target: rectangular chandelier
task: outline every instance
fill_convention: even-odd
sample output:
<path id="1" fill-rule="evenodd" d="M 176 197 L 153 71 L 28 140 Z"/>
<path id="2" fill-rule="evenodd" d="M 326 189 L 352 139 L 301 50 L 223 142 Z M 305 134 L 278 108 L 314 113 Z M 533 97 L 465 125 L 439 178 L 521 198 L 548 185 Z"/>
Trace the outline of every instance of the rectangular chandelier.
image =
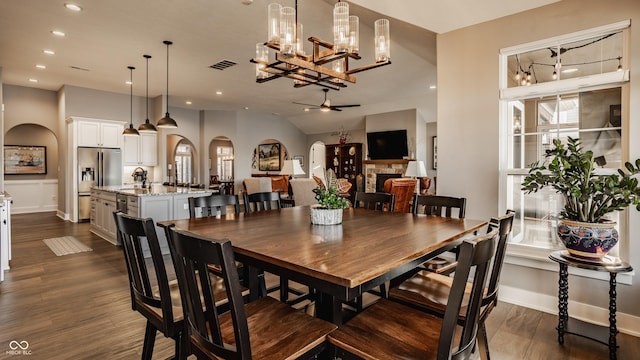
<path id="1" fill-rule="evenodd" d="M 279 78 L 288 78 L 293 80 L 294 87 L 303 87 L 309 85 L 316 85 L 335 90 L 346 87 L 346 82 L 357 83 L 353 74 L 390 64 L 390 52 L 389 19 L 376 19 L 374 31 L 375 63 L 351 69 L 349 60 L 361 60 L 359 54 L 359 17 L 349 15 L 349 3 L 339 1 L 335 6 L 333 12 L 333 43 L 311 36 L 307 40 L 312 43 L 312 53 L 308 55 L 304 52 L 303 27 L 297 20 L 297 0 L 294 8 L 272 3 L 268 5 L 268 42 L 256 44 L 256 57 L 249 61 L 256 64 L 256 82 L 262 83 Z M 269 60 L 270 50 L 274 50 L 274 60 Z"/>

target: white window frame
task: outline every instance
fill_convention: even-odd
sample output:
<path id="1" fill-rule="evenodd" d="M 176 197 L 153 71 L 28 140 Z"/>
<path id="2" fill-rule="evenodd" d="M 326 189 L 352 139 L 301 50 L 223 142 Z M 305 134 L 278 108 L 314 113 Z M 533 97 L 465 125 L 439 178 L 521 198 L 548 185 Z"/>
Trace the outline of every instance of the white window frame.
<path id="1" fill-rule="evenodd" d="M 509 190 L 508 177 L 519 174 L 524 175 L 528 174 L 528 169 L 508 169 L 512 155 L 509 149 L 508 142 L 513 130 L 508 120 L 512 109 L 511 101 L 585 91 L 622 86 L 622 103 L 628 102 L 628 90 L 624 91 L 630 79 L 628 65 L 629 47 L 628 30 L 623 33 L 623 71 L 611 72 L 548 82 L 526 86 L 508 87 L 509 73 L 507 62 L 509 56 L 550 47 L 557 47 L 567 43 L 591 38 L 616 31 L 624 30 L 630 27 L 630 19 L 620 22 L 560 36 L 502 49 L 499 55 L 499 84 L 500 88 L 499 113 L 500 117 L 499 138 L 500 157 L 499 162 L 499 207 L 501 212 L 506 211 Z M 553 271 L 557 271 L 557 264 L 550 262 L 548 256 L 553 250 L 509 243 L 508 247 L 505 262 L 518 265 Z M 620 213 L 620 232 L 619 255 L 624 259 L 629 259 L 628 215 L 626 211 Z M 609 280 L 607 274 L 579 269 L 570 269 L 572 274 L 605 280 Z M 628 131 L 624 131 L 621 141 L 622 161 L 627 161 L 628 157 L 629 139 Z M 618 282 L 630 285 L 633 273 L 619 275 Z M 622 123 L 623 129 L 628 129 L 628 119 Z"/>

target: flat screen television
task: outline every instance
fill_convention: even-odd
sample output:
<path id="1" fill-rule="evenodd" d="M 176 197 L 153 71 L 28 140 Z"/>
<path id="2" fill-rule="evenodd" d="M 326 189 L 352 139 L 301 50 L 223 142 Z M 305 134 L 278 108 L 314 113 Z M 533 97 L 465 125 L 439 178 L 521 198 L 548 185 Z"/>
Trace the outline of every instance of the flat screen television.
<path id="1" fill-rule="evenodd" d="M 407 134 L 407 130 L 392 130 L 394 131 L 370 132 L 367 133 L 367 143 L 369 159 L 373 160 L 394 159 L 402 159 L 408 155 Z"/>

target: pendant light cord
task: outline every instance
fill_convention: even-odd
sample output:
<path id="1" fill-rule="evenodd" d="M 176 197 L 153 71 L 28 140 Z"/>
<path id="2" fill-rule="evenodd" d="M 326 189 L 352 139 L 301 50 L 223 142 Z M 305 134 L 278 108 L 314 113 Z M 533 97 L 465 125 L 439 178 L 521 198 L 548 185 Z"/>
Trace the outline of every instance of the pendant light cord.
<path id="1" fill-rule="evenodd" d="M 148 97 L 149 99 L 148 90 L 149 70 L 148 66 L 149 58 L 152 56 L 148 55 L 144 55 L 144 56 L 146 59 L 146 117 L 147 121 L 149 119 L 148 110 Z"/>
<path id="2" fill-rule="evenodd" d="M 169 86 L 169 46 L 173 43 L 170 41 L 164 41 L 164 42 L 167 46 L 167 60 L 166 79 L 166 111 L 167 115 L 169 113 L 168 109 L 169 95 L 169 90 L 168 92 Z"/>
<path id="3" fill-rule="evenodd" d="M 132 77 L 132 73 L 135 68 L 135 67 L 130 66 L 128 67 L 130 70 L 130 127 L 132 127 L 132 106 L 133 96 L 132 92 L 133 84 Z"/>

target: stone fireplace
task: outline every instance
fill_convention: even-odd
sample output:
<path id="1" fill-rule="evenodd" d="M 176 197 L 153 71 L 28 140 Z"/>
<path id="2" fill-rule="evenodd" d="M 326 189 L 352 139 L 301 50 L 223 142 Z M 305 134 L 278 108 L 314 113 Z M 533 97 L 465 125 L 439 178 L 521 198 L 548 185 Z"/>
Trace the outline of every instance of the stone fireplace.
<path id="1" fill-rule="evenodd" d="M 384 191 L 382 190 L 377 190 L 378 174 L 382 174 L 384 179 L 380 182 L 379 189 L 381 189 L 385 180 L 392 177 L 401 177 L 405 171 L 408 161 L 409 160 L 365 160 L 363 163 L 365 167 L 365 191 L 368 192 Z"/>

